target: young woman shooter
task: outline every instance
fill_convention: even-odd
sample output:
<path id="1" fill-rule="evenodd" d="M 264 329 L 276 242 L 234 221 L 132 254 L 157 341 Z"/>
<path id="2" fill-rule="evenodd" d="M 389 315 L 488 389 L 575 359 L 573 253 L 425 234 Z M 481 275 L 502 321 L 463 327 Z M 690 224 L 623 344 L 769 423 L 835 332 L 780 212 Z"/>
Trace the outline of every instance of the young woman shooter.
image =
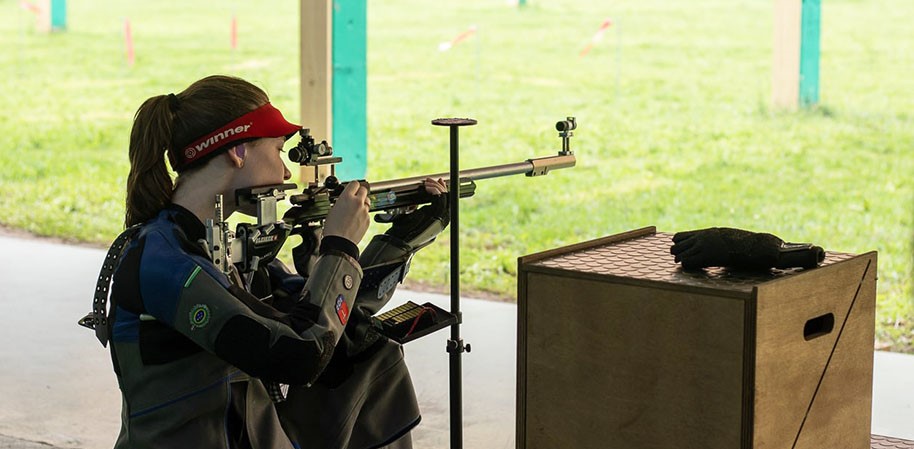
<path id="1" fill-rule="evenodd" d="M 103 343 L 111 342 L 111 356 L 123 398 L 122 425 L 116 448 L 190 447 L 203 448 L 383 447 L 411 447 L 408 432 L 419 420 L 414 394 L 399 346 L 378 335 L 370 317 L 393 295 L 392 288 L 379 294 L 377 285 L 362 286 L 363 265 L 396 266 L 436 236 L 447 225 L 445 184 L 426 180 L 426 190 L 437 197 L 436 202 L 397 222 L 384 235 L 376 236 L 360 257 L 358 246 L 369 225 L 367 190 L 356 182 L 349 183 L 327 216 L 322 239 L 313 239 L 313 249 L 298 250 L 300 277 L 274 262 L 260 272 L 252 286 L 231 270 L 227 275 L 214 264 L 207 249 L 205 221 L 214 217 L 214 196 L 224 195 L 224 214 L 252 212 L 235 203 L 235 189 L 279 184 L 292 176 L 280 158 L 284 142 L 301 128 L 286 121 L 261 89 L 243 80 L 225 76 L 212 76 L 199 80 L 180 93 L 151 97 L 138 109 L 131 134 L 129 152 L 131 167 L 127 182 L 126 231 L 112 249 L 105 267 L 113 271 L 108 318 L 95 329 Z M 287 401 L 267 386 L 293 385 Z M 368 411 L 375 411 L 386 407 L 393 418 L 370 419 Z M 174 183 L 166 167 L 166 158 L 178 176 Z M 97 300 L 95 316 L 104 315 L 105 305 Z M 282 401 L 281 417 L 273 401 Z M 330 429 L 321 419 L 335 423 Z"/>

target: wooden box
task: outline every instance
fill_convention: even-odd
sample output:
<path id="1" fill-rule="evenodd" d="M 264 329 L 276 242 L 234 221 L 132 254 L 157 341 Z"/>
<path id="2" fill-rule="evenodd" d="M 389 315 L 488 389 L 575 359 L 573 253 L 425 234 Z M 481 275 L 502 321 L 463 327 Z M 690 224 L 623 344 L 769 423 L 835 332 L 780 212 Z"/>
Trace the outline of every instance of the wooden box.
<path id="1" fill-rule="evenodd" d="M 753 273 L 714 268 L 694 272 L 682 271 L 669 252 L 672 235 L 647 228 L 519 258 L 518 280 L 517 448 L 535 449 L 573 448 L 578 449 L 696 449 L 862 449 L 870 447 L 875 294 L 876 290 L 876 252 L 856 255 L 829 252 L 821 267 Z"/>

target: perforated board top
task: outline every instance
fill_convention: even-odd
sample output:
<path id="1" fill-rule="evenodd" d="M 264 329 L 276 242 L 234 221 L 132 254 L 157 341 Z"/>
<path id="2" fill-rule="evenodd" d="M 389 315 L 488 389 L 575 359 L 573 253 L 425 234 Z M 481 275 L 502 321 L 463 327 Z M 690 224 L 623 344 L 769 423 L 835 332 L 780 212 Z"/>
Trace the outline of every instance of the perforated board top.
<path id="1" fill-rule="evenodd" d="M 888 437 L 876 435 L 871 435 L 871 449 L 914 449 L 914 441 L 905 440 L 897 438 Z"/>
<path id="2" fill-rule="evenodd" d="M 741 271 L 715 267 L 692 271 L 684 271 L 670 253 L 673 234 L 658 232 L 558 255 L 533 262 L 531 265 L 584 273 L 614 276 L 623 278 L 652 281 L 731 291 L 751 292 L 753 286 L 779 278 L 805 271 L 799 268 L 783 270 L 775 269 L 763 272 L 753 271 Z M 854 254 L 827 252 L 825 261 L 819 266 L 824 266 L 852 258 Z"/>

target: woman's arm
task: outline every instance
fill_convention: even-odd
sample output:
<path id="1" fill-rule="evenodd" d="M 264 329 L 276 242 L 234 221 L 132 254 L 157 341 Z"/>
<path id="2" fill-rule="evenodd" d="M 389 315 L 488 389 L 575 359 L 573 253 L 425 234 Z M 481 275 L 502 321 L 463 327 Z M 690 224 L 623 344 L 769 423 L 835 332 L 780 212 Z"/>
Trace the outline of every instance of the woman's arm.
<path id="1" fill-rule="evenodd" d="M 254 376 L 290 384 L 308 384 L 317 378 L 329 360 L 348 320 L 349 311 L 353 306 L 362 275 L 358 262 L 351 255 L 332 249 L 324 251 L 318 260 L 297 304 L 287 313 L 279 312 L 233 284 L 207 261 L 174 248 L 174 241 L 159 233 L 150 233 L 146 237 L 139 273 L 139 289 L 146 312 L 189 338 L 199 346 Z"/>

